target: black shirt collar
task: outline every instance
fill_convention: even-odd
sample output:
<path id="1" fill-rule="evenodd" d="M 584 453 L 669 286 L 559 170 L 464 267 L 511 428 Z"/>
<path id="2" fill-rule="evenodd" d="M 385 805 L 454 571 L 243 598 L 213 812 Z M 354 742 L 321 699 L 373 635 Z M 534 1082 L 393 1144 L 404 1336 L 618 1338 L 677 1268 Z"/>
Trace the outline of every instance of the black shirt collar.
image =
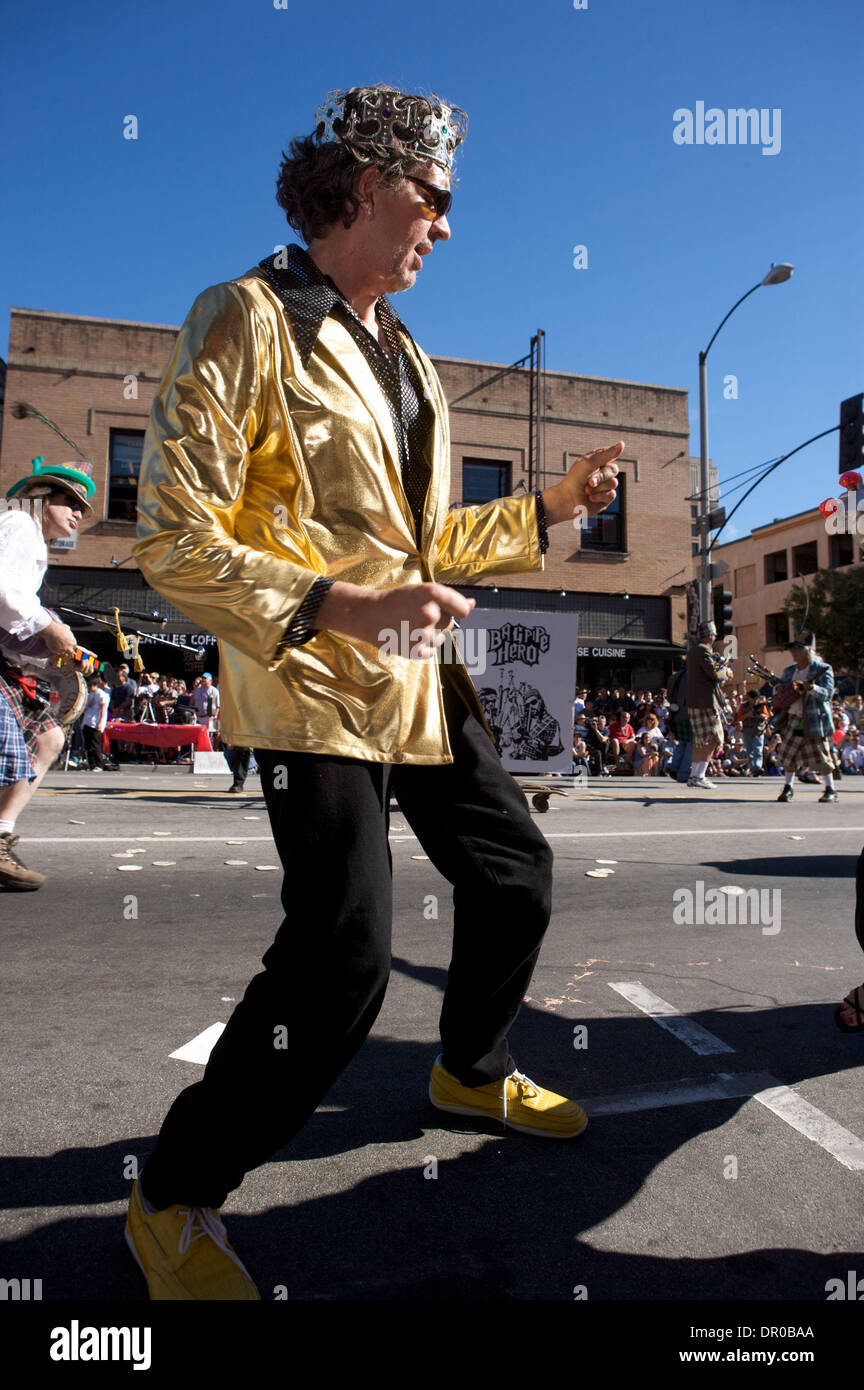
<path id="1" fill-rule="evenodd" d="M 304 368 L 308 366 L 324 320 L 334 309 L 354 315 L 359 324 L 359 318 L 329 276 L 324 276 L 306 251 L 299 245 L 294 244 L 263 259 L 256 268 L 278 293 L 288 315 Z M 395 329 L 414 341 L 386 298 L 382 295 L 375 306 L 379 318 L 389 319 Z"/>

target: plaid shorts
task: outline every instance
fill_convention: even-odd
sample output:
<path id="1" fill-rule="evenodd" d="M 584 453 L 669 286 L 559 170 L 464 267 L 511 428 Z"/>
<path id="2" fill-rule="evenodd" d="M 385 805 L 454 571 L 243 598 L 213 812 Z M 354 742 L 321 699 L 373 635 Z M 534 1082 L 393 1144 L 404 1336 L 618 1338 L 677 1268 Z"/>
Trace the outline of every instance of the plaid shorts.
<path id="1" fill-rule="evenodd" d="M 692 729 L 694 746 L 699 747 L 710 745 L 722 747 L 724 742 L 724 734 L 722 721 L 718 712 L 713 708 L 689 708 L 688 712 Z"/>
<path id="2" fill-rule="evenodd" d="M 802 771 L 808 769 L 814 772 L 834 772 L 835 766 L 831 756 L 831 737 L 821 738 L 809 733 L 796 733 L 790 726 L 783 735 L 783 740 L 776 753 L 776 759 L 786 773 Z"/>
<path id="3" fill-rule="evenodd" d="M 41 701 L 38 709 L 28 708 L 25 692 L 17 682 L 9 678 L 9 672 L 17 670 L 0 658 L 0 785 L 7 786 L 22 780 L 33 781 L 35 777 L 34 761 L 38 736 L 52 727 L 59 727 L 46 703 Z"/>

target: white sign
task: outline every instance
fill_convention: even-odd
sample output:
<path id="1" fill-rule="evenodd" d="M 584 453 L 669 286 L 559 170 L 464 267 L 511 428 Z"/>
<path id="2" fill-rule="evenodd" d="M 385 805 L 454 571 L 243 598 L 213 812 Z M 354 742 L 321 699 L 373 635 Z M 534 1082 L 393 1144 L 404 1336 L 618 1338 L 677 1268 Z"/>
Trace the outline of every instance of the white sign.
<path id="1" fill-rule="evenodd" d="M 578 615 L 475 608 L 467 618 L 460 619 L 461 629 L 485 629 L 485 671 L 481 674 L 471 673 L 487 721 L 496 739 L 504 767 L 514 773 L 572 772 L 572 712 L 576 670 Z"/>

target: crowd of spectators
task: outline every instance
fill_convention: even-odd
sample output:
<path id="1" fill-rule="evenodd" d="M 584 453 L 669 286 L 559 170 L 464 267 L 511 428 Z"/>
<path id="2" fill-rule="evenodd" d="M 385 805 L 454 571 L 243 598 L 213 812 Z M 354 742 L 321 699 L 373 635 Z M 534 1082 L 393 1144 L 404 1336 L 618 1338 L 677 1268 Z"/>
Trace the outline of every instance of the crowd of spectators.
<path id="1" fill-rule="evenodd" d="M 670 775 L 686 781 L 686 766 L 681 769 L 681 750 L 675 730 L 677 711 L 671 708 L 666 686 L 657 691 L 600 686 L 594 691 L 578 686 L 574 700 L 573 771 L 584 770 L 593 776 L 629 776 Z M 733 716 L 724 722 L 724 746 L 710 763 L 707 775 L 730 778 L 765 775 L 784 776 L 784 770 L 776 758 L 783 736 L 770 728 L 770 699 L 760 690 L 734 688 L 725 692 Z M 834 700 L 834 749 L 839 771 L 846 775 L 864 775 L 864 697 L 860 695 Z M 800 780 L 818 782 L 816 774 L 803 773 Z"/>
<path id="2" fill-rule="evenodd" d="M 168 673 L 142 672 L 137 680 L 130 673 L 128 665 L 118 667 L 116 683 L 110 686 L 100 674 L 88 677 L 88 697 L 86 706 L 72 733 L 69 765 L 92 770 L 115 770 L 121 761 L 172 763 L 190 763 L 189 749 L 162 749 L 122 741 L 112 745 L 117 761 L 112 761 L 102 754 L 102 735 L 108 721 L 157 724 L 179 724 L 196 723 L 206 727 L 214 750 L 221 748 L 219 688 L 209 672 L 196 677 L 189 688 L 184 680 Z"/>

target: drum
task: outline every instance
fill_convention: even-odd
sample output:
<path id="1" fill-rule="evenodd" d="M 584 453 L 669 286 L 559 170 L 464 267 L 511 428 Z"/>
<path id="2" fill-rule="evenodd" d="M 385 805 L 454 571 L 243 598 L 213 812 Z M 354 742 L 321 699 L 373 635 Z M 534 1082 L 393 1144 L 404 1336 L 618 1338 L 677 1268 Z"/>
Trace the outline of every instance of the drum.
<path id="1" fill-rule="evenodd" d="M 75 722 L 83 712 L 87 702 L 88 690 L 83 675 L 71 663 L 63 662 L 59 667 L 51 666 L 40 678 L 50 685 L 49 707 L 52 717 L 62 726 L 67 726 Z"/>

